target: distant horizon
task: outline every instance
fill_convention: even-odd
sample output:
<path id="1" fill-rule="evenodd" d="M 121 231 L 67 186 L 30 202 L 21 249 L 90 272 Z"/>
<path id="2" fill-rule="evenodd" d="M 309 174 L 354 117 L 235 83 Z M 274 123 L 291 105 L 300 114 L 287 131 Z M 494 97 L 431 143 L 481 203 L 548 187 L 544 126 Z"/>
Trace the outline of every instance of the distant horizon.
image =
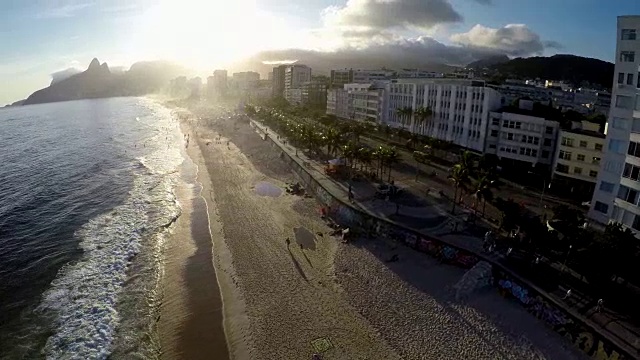
<path id="1" fill-rule="evenodd" d="M 74 67 L 82 69 L 97 55 L 112 66 L 129 66 L 137 61 L 162 59 L 182 64 L 200 74 L 208 73 L 210 69 L 244 64 L 258 54 L 282 55 L 262 59 L 273 61 L 295 59 L 297 54 L 317 51 L 320 58 L 333 54 L 336 58 L 359 57 L 358 63 L 370 53 L 392 56 L 400 61 L 406 53 L 438 63 L 463 65 L 488 54 L 502 53 L 514 57 L 547 56 L 564 53 L 610 61 L 614 58 L 616 16 L 638 13 L 637 3 L 624 0 L 578 0 L 523 2 L 500 0 L 400 0 L 381 2 L 370 0 L 311 0 L 301 3 L 284 0 L 239 0 L 229 3 L 218 0 L 131 0 L 124 4 L 121 0 L 60 0 L 53 2 L 25 0 L 3 8 L 0 12 L 0 38 L 10 45 L 0 49 L 0 82 L 11 85 L 0 89 L 0 103 L 7 104 L 26 97 L 35 90 L 48 86 L 51 74 Z"/>
<path id="2" fill-rule="evenodd" d="M 150 62 L 165 62 L 184 67 L 187 73 L 184 75 L 188 78 L 200 77 L 204 82 L 208 76 L 213 75 L 214 70 L 220 69 L 227 70 L 230 76 L 235 72 L 251 71 L 259 73 L 261 80 L 267 80 L 269 71 L 265 73 L 254 69 L 233 69 L 233 67 L 216 67 L 205 73 L 196 71 L 195 69 L 190 69 L 183 65 L 172 60 L 158 59 L 143 59 L 135 61 L 129 65 L 118 65 L 112 66 L 109 62 L 104 60 L 99 57 L 94 57 L 83 67 L 78 66 L 59 70 L 51 74 L 48 85 L 41 88 L 35 89 L 29 93 L 26 97 L 17 99 L 6 103 L 0 103 L 0 108 L 25 99 L 36 91 L 48 87 L 55 76 L 67 72 L 74 71 L 74 73 L 63 78 L 65 79 L 79 73 L 86 71 L 89 65 L 93 59 L 97 59 L 101 64 L 106 63 L 111 72 L 125 72 L 130 70 L 131 66 L 137 63 Z M 271 68 L 286 63 L 296 63 L 300 60 L 287 60 L 285 61 L 262 61 L 263 64 Z M 509 57 L 510 61 L 516 58 L 521 58 L 540 57 L 540 55 L 530 55 L 532 56 Z M 347 65 L 332 67 L 332 69 L 336 69 L 355 68 Z M 549 57 L 558 55 L 579 56 L 579 55 L 559 53 L 542 57 Z M 396 67 L 389 66 L 388 69 L 395 70 L 409 67 L 396 66 Z M 381 67 L 371 67 L 367 68 L 357 67 L 357 69 L 375 70 Z M 462 67 L 469 64 L 462 65 L 442 64 L 455 67 Z M 317 75 L 330 75 L 326 72 L 321 72 Z M 599 60 L 611 63 L 610 61 L 594 58 L 593 59 Z"/>

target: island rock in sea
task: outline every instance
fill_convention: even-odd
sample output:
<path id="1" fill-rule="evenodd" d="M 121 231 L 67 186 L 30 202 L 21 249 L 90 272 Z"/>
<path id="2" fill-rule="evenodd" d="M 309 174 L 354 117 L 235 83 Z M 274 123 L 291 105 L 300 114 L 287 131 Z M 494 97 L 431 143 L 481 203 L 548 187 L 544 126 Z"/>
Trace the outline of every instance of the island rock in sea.
<path id="1" fill-rule="evenodd" d="M 23 105 L 84 99 L 112 97 L 117 96 L 136 96 L 143 95 L 157 91 L 171 79 L 184 74 L 185 69 L 170 63 L 162 61 L 138 63 L 132 65 L 130 70 L 125 72 L 111 72 L 106 62 L 101 64 L 98 59 L 94 58 L 86 70 L 50 84 L 48 87 L 37 91 L 32 94 L 24 101 Z"/>

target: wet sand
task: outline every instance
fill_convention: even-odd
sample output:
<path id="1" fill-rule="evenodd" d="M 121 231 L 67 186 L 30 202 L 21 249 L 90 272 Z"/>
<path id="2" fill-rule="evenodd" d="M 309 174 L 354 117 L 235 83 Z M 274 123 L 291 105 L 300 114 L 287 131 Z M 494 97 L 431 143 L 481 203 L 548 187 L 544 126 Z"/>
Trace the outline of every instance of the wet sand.
<path id="1" fill-rule="evenodd" d="M 158 331 L 160 339 L 163 359 L 228 359 L 228 348 L 223 326 L 222 300 L 213 263 L 212 236 L 209 220 L 208 205 L 202 195 L 202 181 L 207 181 L 206 172 L 200 171 L 197 162 L 201 157 L 198 147 L 192 144 L 187 150 L 189 157 L 181 169 L 182 178 L 186 180 L 177 190 L 177 197 L 182 209 L 182 213 L 166 246 L 162 301 L 158 323 Z"/>

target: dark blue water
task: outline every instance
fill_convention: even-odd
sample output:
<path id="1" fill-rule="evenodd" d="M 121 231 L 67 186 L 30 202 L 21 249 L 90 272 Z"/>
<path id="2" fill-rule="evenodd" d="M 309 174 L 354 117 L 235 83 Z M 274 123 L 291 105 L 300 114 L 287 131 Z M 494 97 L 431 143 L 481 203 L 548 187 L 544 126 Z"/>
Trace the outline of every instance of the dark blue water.
<path id="1" fill-rule="evenodd" d="M 182 136 L 170 111 L 147 99 L 116 98 L 37 105 L 0 110 L 0 358 L 105 358 L 114 353 L 148 356 L 153 352 L 143 338 L 149 334 L 125 334 L 126 329 L 147 329 L 154 309 L 148 309 L 157 281 L 159 253 L 162 249 L 162 233 L 180 213 L 172 191 L 177 180 L 176 169 L 183 161 Z M 133 311 L 140 319 L 126 319 Z"/>

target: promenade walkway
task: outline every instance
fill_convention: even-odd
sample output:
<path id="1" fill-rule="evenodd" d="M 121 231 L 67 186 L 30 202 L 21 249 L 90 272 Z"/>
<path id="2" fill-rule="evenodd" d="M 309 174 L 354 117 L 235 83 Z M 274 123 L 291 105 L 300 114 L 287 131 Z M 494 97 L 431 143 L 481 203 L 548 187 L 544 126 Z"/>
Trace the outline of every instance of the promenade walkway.
<path id="1" fill-rule="evenodd" d="M 300 159 L 312 175 L 317 180 L 335 197 L 348 202 L 349 184 L 354 197 L 351 202 L 353 206 L 366 212 L 432 236 L 437 236 L 457 246 L 476 252 L 482 252 L 482 236 L 487 229 L 465 226 L 465 219 L 473 213 L 470 209 L 461 208 L 455 216 L 447 211 L 450 205 L 449 201 L 438 196 L 438 191 L 431 191 L 429 196 L 425 196 L 423 206 L 402 205 L 397 209 L 395 202 L 375 199 L 376 188 L 371 183 L 360 181 L 339 181 L 326 175 L 324 171 L 324 164 L 307 157 L 304 153 L 282 139 L 271 129 L 260 123 L 253 121 L 254 126 L 262 133 L 266 130 L 270 138 L 279 146 L 290 155 Z M 599 296 L 589 293 L 589 285 L 568 274 L 565 267 L 560 264 L 543 262 L 547 278 L 543 279 L 534 275 L 538 270 L 529 263 L 521 262 L 522 254 L 514 252 L 507 257 L 503 248 L 486 256 L 522 275 L 533 283 L 546 289 L 548 294 L 589 321 L 603 333 L 608 333 L 610 337 L 634 352 L 640 359 L 640 327 L 635 325 L 629 317 L 606 308 L 606 294 Z M 605 311 L 596 312 L 596 304 L 599 297 L 605 297 Z M 399 188 L 406 188 L 409 186 L 401 181 L 394 181 Z M 567 289 L 572 289 L 571 297 L 564 298 Z M 553 285 L 541 286 L 542 281 L 549 283 L 549 276 Z M 459 224 L 455 232 L 452 227 L 453 222 Z"/>

